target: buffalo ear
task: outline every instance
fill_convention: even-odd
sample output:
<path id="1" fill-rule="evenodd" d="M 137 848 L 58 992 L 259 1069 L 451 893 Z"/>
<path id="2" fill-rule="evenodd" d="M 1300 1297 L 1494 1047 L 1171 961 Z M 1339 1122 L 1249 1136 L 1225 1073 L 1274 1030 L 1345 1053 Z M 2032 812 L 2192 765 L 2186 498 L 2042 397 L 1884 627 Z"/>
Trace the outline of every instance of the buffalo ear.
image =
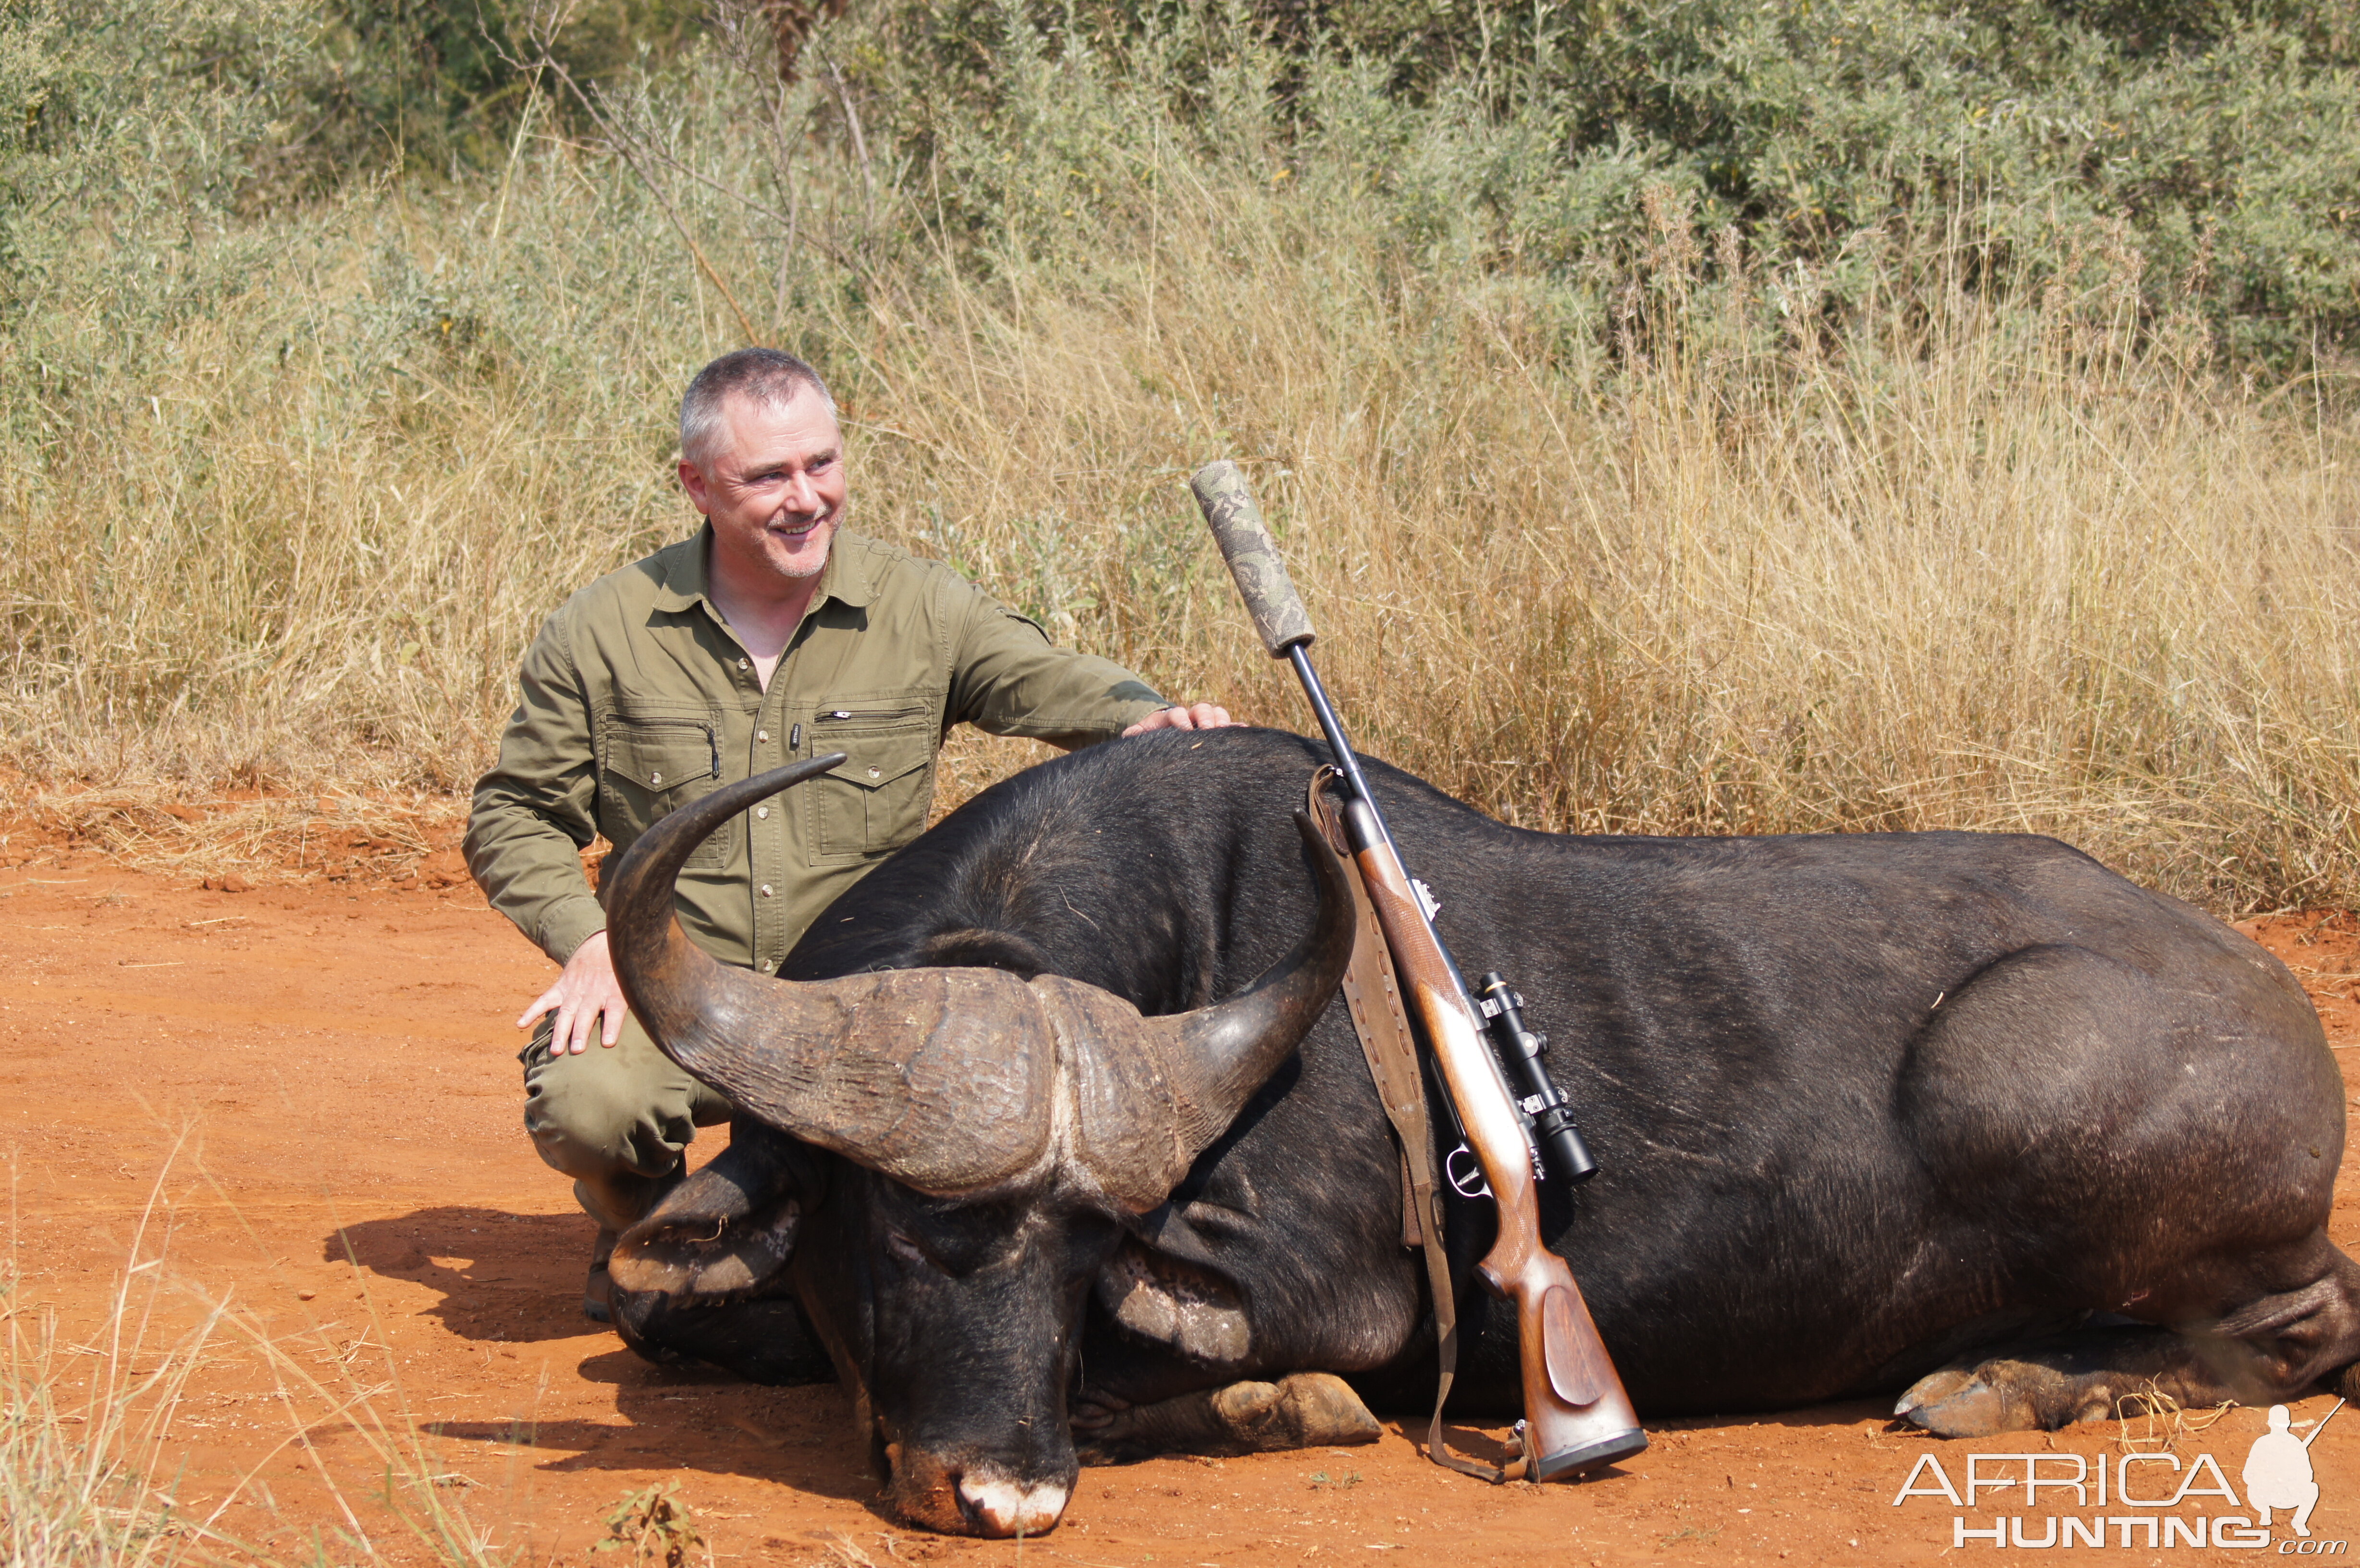
<path id="1" fill-rule="evenodd" d="M 1118 1252 L 1095 1280 L 1094 1290 L 1099 1303 L 1120 1326 L 1140 1337 L 1164 1345 L 1200 1364 L 1217 1367 L 1245 1362 L 1251 1351 L 1251 1334 L 1242 1298 L 1232 1279 L 1126 1236 Z"/>
<path id="2" fill-rule="evenodd" d="M 617 1291 L 714 1304 L 749 1298 L 781 1277 L 792 1258 L 804 1204 L 794 1165 L 777 1147 L 778 1139 L 759 1136 L 733 1138 L 732 1146 L 668 1194 L 650 1214 L 620 1237 L 609 1262 L 609 1274 Z"/>

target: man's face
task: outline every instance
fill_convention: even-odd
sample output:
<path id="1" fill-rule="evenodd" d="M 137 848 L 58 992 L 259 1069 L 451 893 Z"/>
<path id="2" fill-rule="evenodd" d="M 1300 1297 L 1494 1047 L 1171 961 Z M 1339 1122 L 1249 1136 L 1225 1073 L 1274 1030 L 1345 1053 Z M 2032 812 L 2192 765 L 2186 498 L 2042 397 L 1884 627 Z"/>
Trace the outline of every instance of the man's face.
<path id="1" fill-rule="evenodd" d="M 699 463 L 682 461 L 679 474 L 694 503 L 713 525 L 719 568 L 778 578 L 808 578 L 821 572 L 847 500 L 841 438 L 836 419 L 819 396 L 803 387 L 781 408 L 738 395 L 724 399 L 719 428 Z"/>

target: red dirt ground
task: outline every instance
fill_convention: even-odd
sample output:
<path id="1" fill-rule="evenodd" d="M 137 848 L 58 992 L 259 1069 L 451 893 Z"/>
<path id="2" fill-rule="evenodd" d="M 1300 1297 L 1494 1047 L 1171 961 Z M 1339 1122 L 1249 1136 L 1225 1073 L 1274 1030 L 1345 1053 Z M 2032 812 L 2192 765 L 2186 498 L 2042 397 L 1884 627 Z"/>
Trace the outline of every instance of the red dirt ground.
<path id="1" fill-rule="evenodd" d="M 672 1479 L 722 1563 L 1006 1562 L 1234 1568 L 1331 1563 L 1912 1562 L 1952 1553 L 1954 1514 L 1972 1528 L 2028 1512 L 2035 1541 L 2063 1493 L 2027 1509 L 2002 1492 L 1964 1511 L 1937 1497 L 1894 1498 L 1924 1453 L 1962 1486 L 1968 1447 L 1896 1432 L 1872 1403 L 1655 1425 L 1655 1447 L 1625 1468 L 1578 1485 L 1492 1488 L 1433 1468 L 1395 1423 L 1374 1447 L 1087 1471 L 1064 1528 L 1040 1541 L 986 1543 L 916 1535 L 882 1513 L 835 1389 L 763 1390 L 642 1363 L 577 1314 L 589 1225 L 521 1137 L 514 1015 L 552 970 L 464 884 L 398 892 L 346 884 L 213 892 L 91 856 L 60 864 L 52 853 L 1 871 L 0 1149 L 12 1165 L 16 1325 L 55 1313 L 69 1394 L 82 1368 L 104 1366 L 108 1316 L 144 1213 L 154 1199 L 132 1301 L 160 1286 L 137 1370 L 211 1298 L 246 1316 L 220 1329 L 170 1417 L 157 1479 L 200 1516 L 251 1472 L 220 1524 L 275 1559 L 344 1563 L 365 1555 L 333 1535 L 346 1508 L 394 1563 L 437 1556 L 388 1514 L 366 1413 L 414 1438 L 429 1488 L 489 1536 L 494 1560 L 543 1565 L 629 1563 L 629 1552 L 590 1555 L 618 1497 Z M 2339 1051 L 2360 1051 L 2360 920 L 2311 916 L 2265 920 L 2253 929 L 2311 988 Z M 2360 1537 L 2360 1412 L 2341 1419 L 2313 1451 L 2325 1497 L 2311 1522 L 2322 1541 Z M 2176 1444 L 2182 1460 L 2211 1453 L 2234 1485 L 2261 1414 L 2239 1409 Z M 1977 1451 L 2123 1454 L 2112 1425 L 1972 1445 Z M 2234 1551 L 2148 1545 L 2142 1534 L 2081 1556 L 2147 1563 L 2240 1560 Z M 2347 1248 L 2360 1241 L 2348 1166 L 2335 1228 Z M 1959 1556 L 2012 1562 L 2025 1553 L 1971 1540 Z M 2228 1511 L 2227 1501 L 2197 1497 L 2178 1516 Z M 2322 1397 L 2296 1407 L 2304 1422 L 2329 1410 Z M 2132 1472 L 2142 1489 L 2169 1465 Z"/>

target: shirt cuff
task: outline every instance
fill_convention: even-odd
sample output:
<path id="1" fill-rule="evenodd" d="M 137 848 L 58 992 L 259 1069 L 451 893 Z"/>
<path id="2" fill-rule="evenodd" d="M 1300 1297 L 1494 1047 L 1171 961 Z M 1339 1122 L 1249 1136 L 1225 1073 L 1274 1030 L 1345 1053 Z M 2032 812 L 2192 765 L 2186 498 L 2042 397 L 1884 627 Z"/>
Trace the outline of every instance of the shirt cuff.
<path id="1" fill-rule="evenodd" d="M 1157 697 L 1152 701 L 1143 701 L 1131 705 L 1133 710 L 1118 718 L 1112 726 L 1111 733 L 1119 735 L 1122 730 L 1153 713 L 1170 708 L 1185 705 Z"/>
<path id="2" fill-rule="evenodd" d="M 585 940 L 606 928 L 606 914 L 595 898 L 586 894 L 560 901 L 541 920 L 536 940 L 545 953 L 563 966 Z"/>
<path id="3" fill-rule="evenodd" d="M 1068 749 L 1078 749 L 1118 738 L 1125 729 L 1153 713 L 1176 705 L 1162 700 L 1122 704 L 1108 717 L 1104 709 L 1087 719 L 1037 718 L 1000 733 L 1036 739 Z"/>

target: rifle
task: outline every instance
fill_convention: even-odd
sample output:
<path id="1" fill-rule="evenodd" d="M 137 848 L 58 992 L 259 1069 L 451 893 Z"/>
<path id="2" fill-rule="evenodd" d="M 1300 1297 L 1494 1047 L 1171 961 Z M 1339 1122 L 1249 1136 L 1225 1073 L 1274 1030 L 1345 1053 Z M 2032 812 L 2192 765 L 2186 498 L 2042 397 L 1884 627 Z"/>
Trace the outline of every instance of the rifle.
<path id="1" fill-rule="evenodd" d="M 1427 1047 L 1429 1070 L 1440 1083 L 1446 1117 L 1462 1139 L 1445 1164 L 1455 1189 L 1470 1198 L 1488 1190 L 1498 1210 L 1497 1241 L 1476 1269 L 1485 1287 L 1516 1309 L 1525 1420 L 1518 1426 L 1524 1457 L 1494 1475 L 1541 1481 L 1601 1467 L 1639 1453 L 1648 1443 L 1568 1267 L 1540 1237 L 1536 1182 L 1550 1166 L 1570 1184 L 1597 1170 L 1564 1102 L 1539 1062 L 1546 1040 L 1524 1028 L 1520 999 L 1496 972 L 1483 976 L 1484 1002 L 1476 1002 L 1432 921 L 1437 907 L 1424 886 L 1412 878 L 1307 653 L 1315 632 L 1235 463 L 1221 460 L 1198 470 L 1190 483 L 1267 650 L 1291 661 L 1328 743 L 1348 796 L 1342 812 L 1353 855 Z M 1444 1334 L 1443 1390 L 1447 1397 L 1453 1345 Z M 1448 1464 L 1439 1443 L 1439 1402 L 1430 1452 Z M 1437 1324 L 1448 1323 L 1448 1302 L 1437 1302 Z"/>
<path id="2" fill-rule="evenodd" d="M 2333 1407 L 2326 1416 L 2322 1418 L 2312 1432 L 2301 1440 L 2303 1445 L 2307 1450 L 2311 1443 L 2323 1431 L 2326 1424 L 2348 1402 L 2340 1397 L 2336 1405 Z"/>

